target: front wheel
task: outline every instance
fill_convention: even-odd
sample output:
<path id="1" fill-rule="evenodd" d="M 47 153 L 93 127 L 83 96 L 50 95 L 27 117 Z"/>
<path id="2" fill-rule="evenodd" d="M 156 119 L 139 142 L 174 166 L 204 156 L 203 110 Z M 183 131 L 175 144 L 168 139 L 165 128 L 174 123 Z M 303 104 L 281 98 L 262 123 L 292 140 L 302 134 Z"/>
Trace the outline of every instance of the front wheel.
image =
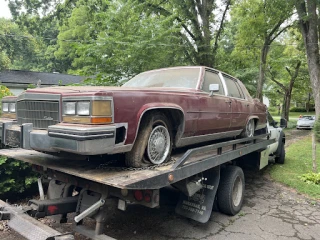
<path id="1" fill-rule="evenodd" d="M 241 209 L 243 201 L 244 195 L 245 183 L 244 174 L 241 168 L 237 166 L 228 166 L 221 172 L 221 176 L 217 194 L 218 207 L 221 212 L 228 215 L 236 215 Z"/>
<path id="2" fill-rule="evenodd" d="M 132 149 L 130 152 L 126 153 L 125 158 L 126 165 L 130 167 L 141 167 L 153 165 L 158 165 L 163 163 L 169 160 L 170 158 L 172 147 L 172 141 L 171 126 L 169 121 L 167 117 L 162 113 L 157 111 L 158 112 L 152 112 L 146 113 L 147 115 L 143 117 L 136 140 Z"/>

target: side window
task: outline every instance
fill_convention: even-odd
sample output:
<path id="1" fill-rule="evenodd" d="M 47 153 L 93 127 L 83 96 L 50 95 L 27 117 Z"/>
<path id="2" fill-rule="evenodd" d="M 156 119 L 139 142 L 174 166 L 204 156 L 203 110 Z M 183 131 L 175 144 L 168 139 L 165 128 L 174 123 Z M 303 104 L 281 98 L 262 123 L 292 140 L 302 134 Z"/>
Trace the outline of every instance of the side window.
<path id="1" fill-rule="evenodd" d="M 228 91 L 228 96 L 233 97 L 240 98 L 244 98 L 244 97 L 241 90 L 240 89 L 236 82 L 236 81 L 229 77 L 224 75 L 224 77 Z"/>
<path id="2" fill-rule="evenodd" d="M 204 80 L 202 88 L 202 90 L 209 93 L 209 85 L 212 84 L 219 84 L 219 92 L 215 93 L 217 94 L 224 95 L 224 91 L 222 83 L 217 73 L 209 71 L 206 71 L 205 73 Z"/>

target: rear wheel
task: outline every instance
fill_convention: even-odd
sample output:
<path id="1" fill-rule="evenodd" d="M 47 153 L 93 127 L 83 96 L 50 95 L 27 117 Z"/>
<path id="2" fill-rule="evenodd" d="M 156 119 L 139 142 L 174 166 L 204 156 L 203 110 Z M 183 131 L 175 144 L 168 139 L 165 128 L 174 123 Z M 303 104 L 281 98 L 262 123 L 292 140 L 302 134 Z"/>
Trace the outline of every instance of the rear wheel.
<path id="1" fill-rule="evenodd" d="M 241 168 L 236 166 L 229 166 L 221 172 L 221 176 L 219 185 L 217 193 L 217 198 L 219 210 L 223 213 L 229 215 L 236 215 L 241 209 L 243 201 L 244 195 L 245 183 L 244 174 Z"/>
<path id="2" fill-rule="evenodd" d="M 158 165 L 165 162 L 169 160 L 170 158 L 172 147 L 172 143 L 171 126 L 169 121 L 166 116 L 162 113 L 158 111 L 154 111 L 150 112 L 145 114 L 147 114 L 142 120 L 138 134 L 137 138 L 131 151 L 125 154 L 125 159 L 126 165 L 130 167 L 142 167 L 152 165 Z"/>
<path id="3" fill-rule="evenodd" d="M 254 135 L 255 128 L 255 124 L 254 119 L 250 119 L 247 123 L 245 128 L 241 134 L 241 137 L 244 138 L 253 137 Z"/>
<path id="4" fill-rule="evenodd" d="M 279 164 L 284 164 L 285 160 L 285 148 L 283 143 L 282 142 L 278 144 L 281 144 L 281 149 L 280 147 L 279 155 L 275 158 L 275 162 Z"/>

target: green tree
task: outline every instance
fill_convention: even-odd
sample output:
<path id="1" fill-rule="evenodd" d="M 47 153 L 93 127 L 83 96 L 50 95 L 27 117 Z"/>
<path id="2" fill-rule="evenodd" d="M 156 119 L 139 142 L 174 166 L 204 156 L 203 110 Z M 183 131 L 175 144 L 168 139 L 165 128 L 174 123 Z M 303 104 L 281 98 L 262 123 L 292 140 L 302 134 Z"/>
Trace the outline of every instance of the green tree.
<path id="1" fill-rule="evenodd" d="M 116 1 L 100 7 L 96 6 L 98 10 L 90 11 L 90 6 L 83 4 L 80 0 L 77 5 L 73 10 L 71 16 L 60 28 L 60 32 L 58 38 L 58 50 L 54 53 L 58 60 L 71 61 L 71 67 L 68 72 L 86 75 L 95 75 L 94 81 L 86 81 L 93 84 L 119 84 L 119 80 L 123 81 L 143 71 L 152 69 L 177 65 L 184 65 L 188 63 L 184 54 L 186 48 L 179 37 L 180 33 L 180 26 L 176 25 L 172 25 L 173 20 L 158 14 L 146 14 L 142 12 L 146 7 L 145 3 L 139 4 L 135 1 Z"/>
<path id="2" fill-rule="evenodd" d="M 171 19 L 173 24 L 178 23 L 181 28 L 180 35 L 181 39 L 187 47 L 185 53 L 191 63 L 197 65 L 203 65 L 211 67 L 216 66 L 216 57 L 220 39 L 226 20 L 227 13 L 231 4 L 231 0 L 224 0 L 219 3 L 222 3 L 218 6 L 214 0 L 208 0 L 204 1 L 194 0 L 185 1 L 175 0 L 169 1 L 153 0 L 141 1 L 139 2 L 144 2 L 149 10 L 153 13 L 162 15 Z"/>
<path id="3" fill-rule="evenodd" d="M 28 66 L 30 60 L 30 56 L 32 56 L 36 53 L 37 49 L 37 45 L 30 35 L 25 32 L 21 31 L 17 25 L 11 21 L 0 17 L 0 69 L 12 68 L 16 65 L 24 66 Z"/>
<path id="4" fill-rule="evenodd" d="M 241 0 L 236 2 L 232 9 L 231 13 L 232 21 L 237 22 L 236 43 L 236 50 L 240 48 L 240 52 L 249 48 L 260 51 L 259 68 L 259 76 L 257 82 L 256 93 L 256 97 L 262 100 L 262 92 L 266 77 L 267 63 L 267 59 L 270 48 L 272 44 L 290 25 L 287 21 L 292 14 L 293 10 L 293 1 L 273 0 Z"/>

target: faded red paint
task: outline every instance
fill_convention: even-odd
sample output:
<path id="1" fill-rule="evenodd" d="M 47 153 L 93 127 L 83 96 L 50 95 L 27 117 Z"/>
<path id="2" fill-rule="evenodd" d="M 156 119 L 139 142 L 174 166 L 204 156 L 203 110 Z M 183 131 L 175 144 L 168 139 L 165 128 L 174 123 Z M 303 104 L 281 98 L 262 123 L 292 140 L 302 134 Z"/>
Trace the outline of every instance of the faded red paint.
<path id="1" fill-rule="evenodd" d="M 257 118 L 259 127 L 266 124 L 266 109 L 265 105 L 252 99 L 242 83 L 238 81 L 239 85 L 247 99 L 238 99 L 220 95 L 211 96 L 200 89 L 206 68 L 200 67 L 201 69 L 197 86 L 195 89 L 154 87 L 150 88 L 108 87 L 73 86 L 63 87 L 39 88 L 26 90 L 30 93 L 55 94 L 60 94 L 62 98 L 68 96 L 78 97 L 85 96 L 112 96 L 114 103 L 114 123 L 128 123 L 126 144 L 130 144 L 134 142 L 138 130 L 140 119 L 145 112 L 151 109 L 158 109 L 169 108 L 176 109 L 182 112 L 184 116 L 184 131 L 181 137 L 186 137 L 216 133 L 228 131 L 244 129 L 249 118 Z"/>

